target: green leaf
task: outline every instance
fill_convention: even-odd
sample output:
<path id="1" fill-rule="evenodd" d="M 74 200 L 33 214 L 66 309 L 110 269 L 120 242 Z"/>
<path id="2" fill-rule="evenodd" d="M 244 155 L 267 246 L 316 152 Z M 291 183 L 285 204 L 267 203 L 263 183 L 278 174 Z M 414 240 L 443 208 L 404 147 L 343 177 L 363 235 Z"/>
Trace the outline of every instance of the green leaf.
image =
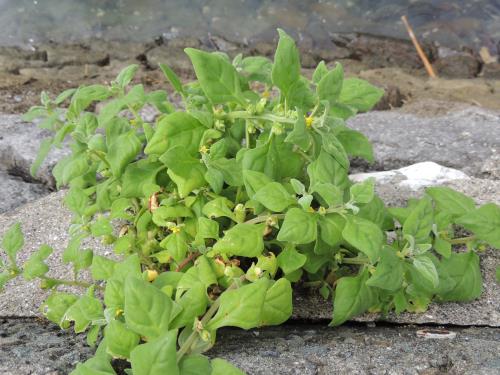
<path id="1" fill-rule="evenodd" d="M 252 198 L 259 202 L 265 207 L 270 210 L 276 212 L 281 212 L 291 205 L 297 202 L 292 195 L 285 189 L 283 185 L 277 182 L 270 182 L 258 190 Z"/>
<path id="2" fill-rule="evenodd" d="M 416 256 L 413 261 L 413 265 L 422 278 L 430 282 L 434 288 L 437 288 L 439 284 L 439 276 L 436 267 L 433 262 L 429 257 L 425 255 Z"/>
<path id="3" fill-rule="evenodd" d="M 249 197 L 253 197 L 256 192 L 266 185 L 272 182 L 271 178 L 269 178 L 266 174 L 248 169 L 243 171 L 243 177 L 245 188 Z"/>
<path id="4" fill-rule="evenodd" d="M 500 207 L 493 203 L 489 203 L 469 212 L 463 216 L 459 217 L 456 221 L 456 223 L 471 231 L 480 239 L 486 242 L 495 248 L 500 249 Z"/>
<path id="5" fill-rule="evenodd" d="M 126 323 L 128 327 L 140 335 L 149 338 L 155 338 L 159 337 L 167 332 L 174 313 L 177 310 L 172 300 L 164 293 L 152 285 L 140 279 L 133 277 L 128 277 L 125 282 L 125 288 L 124 295 L 125 299 L 124 312 Z"/>
<path id="6" fill-rule="evenodd" d="M 119 135 L 110 145 L 107 155 L 107 159 L 110 165 L 111 171 L 115 177 L 120 177 L 127 166 L 129 164 L 136 158 L 137 154 L 141 151 L 142 143 L 136 135 L 134 130 Z"/>
<path id="7" fill-rule="evenodd" d="M 373 149 L 372 145 L 368 139 L 361 133 L 357 131 L 349 129 L 350 130 L 344 130 L 337 134 L 337 138 L 343 146 L 348 155 L 353 156 L 357 156 L 363 158 L 367 161 L 371 163 L 374 161 Z"/>
<path id="8" fill-rule="evenodd" d="M 452 251 L 452 247 L 451 243 L 437 236 L 434 240 L 434 249 L 437 253 L 446 258 L 450 257 Z"/>
<path id="9" fill-rule="evenodd" d="M 225 234 L 215 245 L 213 249 L 216 253 L 249 257 L 255 257 L 261 254 L 264 248 L 263 237 L 263 233 L 264 229 L 262 224 L 250 224 L 242 223 L 236 225 L 225 232 Z"/>
<path id="10" fill-rule="evenodd" d="M 241 93 L 240 81 L 238 73 L 231 63 L 219 54 L 215 53 L 210 53 L 186 47 L 185 51 L 191 60 L 202 90 L 210 101 L 215 104 L 225 104 L 228 102 L 236 102 L 245 106 L 245 101 Z"/>
<path id="11" fill-rule="evenodd" d="M 472 251 L 465 253 L 452 253 L 450 257 L 442 259 L 440 266 L 440 270 L 447 272 L 450 277 L 456 282 L 452 289 L 441 294 L 438 296 L 444 301 L 470 301 L 480 297 L 483 290 L 483 285 L 478 255 Z"/>
<path id="12" fill-rule="evenodd" d="M 403 234 L 413 236 L 416 243 L 429 243 L 427 240 L 432 229 L 432 226 L 434 222 L 433 213 L 433 209 L 431 200 L 427 198 L 423 198 L 418 203 L 406 219 L 403 225 Z"/>
<path id="13" fill-rule="evenodd" d="M 324 61 L 322 60 L 317 66 L 314 72 L 313 71 L 312 81 L 316 84 L 318 84 L 324 76 L 328 74 L 329 71 Z"/>
<path id="14" fill-rule="evenodd" d="M 348 170 L 350 165 L 348 157 L 346 152 L 343 147 L 343 146 L 340 142 L 332 132 L 321 132 L 323 147 L 323 149 L 333 157 L 343 169 Z"/>
<path id="15" fill-rule="evenodd" d="M 9 258 L 13 264 L 11 265 L 15 265 L 15 260 L 17 252 L 23 247 L 24 243 L 24 236 L 22 232 L 20 223 L 19 222 L 12 225 L 5 233 L 2 240 L 2 247 L 5 251 L 9 257 Z"/>
<path id="16" fill-rule="evenodd" d="M 450 188 L 446 187 L 431 187 L 426 189 L 426 193 L 431 196 L 434 201 L 436 205 L 437 210 L 446 212 L 455 217 L 462 216 L 471 211 L 475 210 L 475 204 L 473 200 L 469 197 Z"/>
<path id="17" fill-rule="evenodd" d="M 166 333 L 154 340 L 149 341 L 136 347 L 131 353 L 130 359 L 133 375 L 161 375 L 165 374 L 172 375 L 179 375 L 180 373 L 177 364 L 176 346 L 177 330 L 167 332 Z"/>
<path id="18" fill-rule="evenodd" d="M 122 197 L 130 198 L 141 197 L 144 195 L 144 187 L 148 185 L 155 184 L 158 173 L 164 168 L 162 164 L 157 162 L 152 163 L 146 160 L 138 160 L 140 161 L 128 165 L 125 170 L 122 177 L 122 189 L 120 193 Z"/>
<path id="19" fill-rule="evenodd" d="M 122 70 L 121 70 L 116 79 L 116 83 L 122 88 L 127 86 L 131 81 L 135 75 L 137 71 L 139 66 L 137 64 L 133 64 L 126 67 Z"/>
<path id="20" fill-rule="evenodd" d="M 44 262 L 49 256 L 53 252 L 52 248 L 46 245 L 42 245 L 39 250 L 32 254 L 30 257 L 25 263 L 23 267 L 23 277 L 27 280 L 31 280 L 35 278 L 40 277 L 46 274 L 49 270 L 49 268 Z"/>
<path id="21" fill-rule="evenodd" d="M 166 238 L 161 241 L 160 246 L 168 251 L 168 254 L 177 262 L 181 262 L 185 257 L 187 253 L 188 249 L 188 244 L 187 244 L 185 231 L 181 231 L 180 233 L 175 233 L 169 234 Z"/>
<path id="22" fill-rule="evenodd" d="M 384 239 L 384 234 L 378 226 L 367 220 L 356 216 L 346 215 L 347 220 L 346 224 L 342 232 L 342 236 L 348 243 L 367 255 L 371 263 L 375 263 L 379 256 Z"/>
<path id="23" fill-rule="evenodd" d="M 54 323 L 59 325 L 63 329 L 67 329 L 69 326 L 69 322 L 65 320 L 65 315 L 67 311 L 78 299 L 76 295 L 68 293 L 62 292 L 53 292 L 44 302 L 41 306 L 40 309 L 44 316 L 49 320 Z"/>
<path id="24" fill-rule="evenodd" d="M 94 255 L 92 260 L 92 264 L 90 269 L 93 280 L 107 280 L 112 277 L 116 263 L 116 262 L 103 256 L 98 255 Z"/>
<path id="25" fill-rule="evenodd" d="M 403 260 L 397 256 L 394 249 L 389 246 L 384 246 L 380 254 L 380 260 L 376 266 L 375 272 L 373 274 L 366 283 L 366 285 L 394 292 L 401 288 L 402 283 L 404 279 L 404 275 Z"/>
<path id="26" fill-rule="evenodd" d="M 285 274 L 288 274 L 292 272 L 301 268 L 305 264 L 307 260 L 307 256 L 298 252 L 293 245 L 288 245 L 281 251 L 277 258 L 278 262 L 278 266 L 282 269 Z"/>
<path id="27" fill-rule="evenodd" d="M 323 183 L 330 183 L 342 189 L 346 187 L 348 183 L 347 173 L 345 169 L 341 167 L 339 163 L 335 159 L 322 149 L 317 159 L 308 165 L 307 169 L 307 173 L 310 179 L 310 186 L 312 190 L 316 184 Z"/>
<path id="28" fill-rule="evenodd" d="M 348 78 L 343 81 L 343 85 L 338 100 L 342 104 L 347 105 L 363 112 L 369 111 L 380 100 L 384 93 L 384 91 L 374 86 L 363 80 L 356 78 Z"/>
<path id="29" fill-rule="evenodd" d="M 350 193 L 351 199 L 357 203 L 364 204 L 369 203 L 374 197 L 374 188 L 375 182 L 374 178 L 370 178 L 362 182 L 354 184 L 350 188 Z"/>
<path id="30" fill-rule="evenodd" d="M 334 69 L 323 75 L 317 86 L 317 94 L 320 101 L 324 100 L 328 101 L 331 105 L 335 104 L 342 90 L 343 81 L 344 77 L 344 73 L 343 68 L 341 64 L 337 63 Z"/>
<path id="31" fill-rule="evenodd" d="M 152 138 L 148 143 L 144 151 L 146 155 L 160 155 L 164 153 L 175 146 L 179 147 L 192 156 L 197 154 L 199 150 L 199 144 L 204 132 L 206 131 L 206 127 L 194 117 L 187 113 L 181 112 L 176 112 L 163 117 L 160 121 Z"/>
<path id="32" fill-rule="evenodd" d="M 161 63 L 160 62 L 159 66 L 163 73 L 170 83 L 175 90 L 179 93 L 184 96 L 185 92 L 182 84 L 179 78 L 175 73 L 168 65 Z"/>
<path id="33" fill-rule="evenodd" d="M 261 314 L 259 326 L 263 326 L 278 325 L 283 323 L 289 319 L 292 314 L 293 307 L 292 306 L 292 288 L 290 283 L 291 282 L 284 278 L 280 278 L 267 290 Z"/>
<path id="34" fill-rule="evenodd" d="M 319 220 L 320 236 L 321 240 L 330 246 L 336 246 L 341 242 L 343 237 L 342 234 L 345 224 L 345 220 L 342 216 L 338 214 L 332 213 L 324 216 L 320 216 Z"/>
<path id="35" fill-rule="evenodd" d="M 202 210 L 203 214 L 209 218 L 227 217 L 235 221 L 236 219 L 234 214 L 232 210 L 233 204 L 231 201 L 224 197 L 219 197 L 212 200 L 205 204 Z"/>
<path id="36" fill-rule="evenodd" d="M 64 202 L 67 207 L 72 211 L 83 217 L 89 201 L 89 199 L 87 195 L 84 190 L 76 186 L 72 186 L 67 193 L 64 198 Z"/>
<path id="37" fill-rule="evenodd" d="M 89 359 L 83 363 L 78 363 L 76 369 L 69 374 L 71 375 L 117 375 L 113 368 L 110 362 L 106 357 L 102 356 L 97 356 L 97 355 Z"/>
<path id="38" fill-rule="evenodd" d="M 366 269 L 361 273 L 354 277 L 343 277 L 339 279 L 335 290 L 333 319 L 330 325 L 337 326 L 343 323 L 349 319 L 364 312 L 376 302 L 376 295 L 370 287 L 366 285 L 369 275 L 368 271 Z"/>
<path id="39" fill-rule="evenodd" d="M 206 356 L 199 354 L 191 354 L 183 357 L 179 365 L 181 375 L 189 375 L 212 374 L 212 367 L 209 360 Z"/>
<path id="40" fill-rule="evenodd" d="M 63 319 L 69 321 L 74 321 L 74 329 L 75 333 L 79 333 L 84 332 L 93 321 L 103 319 L 104 317 L 103 312 L 103 308 L 101 302 L 97 298 L 87 295 L 82 296 L 74 303 L 69 307 L 64 316 Z"/>
<path id="41" fill-rule="evenodd" d="M 338 187 L 330 183 L 316 183 L 311 190 L 312 193 L 317 193 L 320 197 L 319 201 L 321 205 L 326 204 L 327 207 L 334 207 L 342 205 L 344 196 L 343 191 Z"/>
<path id="42" fill-rule="evenodd" d="M 284 241 L 296 244 L 304 244 L 312 242 L 316 240 L 317 232 L 317 224 L 315 214 L 305 212 L 301 209 L 297 208 L 290 208 L 287 212 L 277 237 L 278 241 Z"/>
<path id="43" fill-rule="evenodd" d="M 42 139 L 37 155 L 30 168 L 30 174 L 35 177 L 40 167 L 46 158 L 51 149 L 53 143 L 53 139 L 51 138 L 47 138 L 43 140 Z"/>
<path id="44" fill-rule="evenodd" d="M 279 88 L 284 98 L 288 98 L 290 90 L 295 82 L 299 81 L 300 75 L 300 58 L 298 50 L 293 39 L 282 30 L 278 28 L 279 38 L 279 42 L 275 53 L 273 66 L 271 74 L 273 84 Z"/>
<path id="45" fill-rule="evenodd" d="M 183 310 L 171 321 L 171 328 L 180 328 L 186 326 L 192 326 L 195 319 L 205 313 L 208 303 L 208 299 L 206 293 L 206 286 L 201 283 L 196 283 L 182 295 L 182 297 L 176 301 Z"/>
<path id="46" fill-rule="evenodd" d="M 117 320 L 111 320 L 105 328 L 104 335 L 106 339 L 107 349 L 107 353 L 116 358 L 129 358 L 131 352 L 139 343 L 140 339 L 139 335 L 129 329 L 121 322 Z"/>
<path id="47" fill-rule="evenodd" d="M 265 83 L 271 83 L 271 78 L 272 62 L 268 58 L 260 56 L 250 56 L 245 58 L 241 62 L 241 67 L 242 71 L 246 74 L 249 81 L 259 81 Z"/>
<path id="48" fill-rule="evenodd" d="M 111 235 L 113 231 L 113 228 L 108 218 L 104 217 L 105 216 L 101 216 L 97 218 L 97 220 L 92 223 L 90 227 L 92 235 L 96 237 L 102 236 Z"/>
<path id="49" fill-rule="evenodd" d="M 212 371 L 210 375 L 245 375 L 245 373 L 236 367 L 225 360 L 220 358 L 216 358 L 211 361 L 212 369 Z"/>

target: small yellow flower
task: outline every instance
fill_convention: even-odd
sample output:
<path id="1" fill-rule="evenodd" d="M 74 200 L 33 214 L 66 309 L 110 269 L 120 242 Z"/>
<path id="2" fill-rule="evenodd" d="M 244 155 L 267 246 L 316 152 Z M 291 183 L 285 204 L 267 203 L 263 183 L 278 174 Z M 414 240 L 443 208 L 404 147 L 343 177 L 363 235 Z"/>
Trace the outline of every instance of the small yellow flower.
<path id="1" fill-rule="evenodd" d="M 270 97 L 270 93 L 267 89 L 262 93 L 262 97 L 268 99 Z"/>
<path id="2" fill-rule="evenodd" d="M 158 272 L 155 270 L 147 270 L 147 279 L 149 282 L 153 282 L 158 276 Z"/>
<path id="3" fill-rule="evenodd" d="M 203 154 L 207 154 L 209 150 L 207 146 L 204 145 L 200 147 L 199 152 Z"/>
<path id="4" fill-rule="evenodd" d="M 122 309 L 120 309 L 118 308 L 115 313 L 116 318 L 117 317 L 123 314 L 124 310 Z"/>
<path id="5" fill-rule="evenodd" d="M 307 116 L 309 117 L 305 117 L 306 126 L 309 128 L 312 126 L 313 122 L 313 117 L 311 116 Z"/>
<path id="6" fill-rule="evenodd" d="M 181 232 L 181 229 L 177 226 L 175 226 L 171 228 L 171 232 L 175 234 L 177 234 Z"/>

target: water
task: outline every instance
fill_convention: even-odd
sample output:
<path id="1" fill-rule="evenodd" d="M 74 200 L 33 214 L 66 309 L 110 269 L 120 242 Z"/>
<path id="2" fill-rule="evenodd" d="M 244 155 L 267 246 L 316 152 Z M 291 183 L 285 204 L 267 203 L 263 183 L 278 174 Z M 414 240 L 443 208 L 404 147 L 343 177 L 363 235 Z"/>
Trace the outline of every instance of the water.
<path id="1" fill-rule="evenodd" d="M 85 40 L 96 37 L 110 40 L 149 41 L 160 35 L 169 38 L 180 36 L 204 37 L 210 34 L 221 36 L 233 41 L 245 42 L 273 38 L 277 27 L 282 27 L 301 40 L 320 43 L 329 39 L 333 32 L 361 32 L 401 38 L 408 38 L 400 19 L 401 15 L 407 15 L 418 36 L 422 39 L 434 40 L 443 45 L 454 48 L 465 45 L 477 48 L 485 46 L 496 54 L 500 39 L 500 0 L 488 0 L 453 1 L 447 0 L 341 0 L 337 1 L 303 0 L 115 0 L 0 0 L 0 45 L 28 45 L 48 41 L 65 42 Z"/>

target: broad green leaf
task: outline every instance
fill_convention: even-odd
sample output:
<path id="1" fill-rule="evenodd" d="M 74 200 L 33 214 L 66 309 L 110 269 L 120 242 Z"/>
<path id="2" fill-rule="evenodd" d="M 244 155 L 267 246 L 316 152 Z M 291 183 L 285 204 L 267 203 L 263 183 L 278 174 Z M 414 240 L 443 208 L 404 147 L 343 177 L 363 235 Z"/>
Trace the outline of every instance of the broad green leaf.
<path id="1" fill-rule="evenodd" d="M 166 238 L 161 241 L 160 246 L 168 251 L 168 254 L 177 262 L 181 262 L 185 257 L 187 253 L 188 249 L 188 245 L 185 231 L 182 229 L 180 233 L 175 233 L 169 234 Z"/>
<path id="2" fill-rule="evenodd" d="M 350 188 L 350 193 L 351 199 L 357 203 L 364 204 L 369 203 L 374 197 L 374 189 L 375 181 L 372 177 L 362 182 L 354 184 Z"/>
<path id="3" fill-rule="evenodd" d="M 159 337 L 167 333 L 170 322 L 174 316 L 173 315 L 177 309 L 173 302 L 169 297 L 154 286 L 140 279 L 133 277 L 128 277 L 125 282 L 125 289 L 124 294 L 125 300 L 124 313 L 127 326 L 138 334 L 151 339 Z"/>
<path id="4" fill-rule="evenodd" d="M 356 248 L 366 255 L 367 255 L 371 263 L 375 263 L 379 257 L 382 245 L 384 241 L 384 234 L 378 226 L 367 220 L 356 216 L 346 215 L 347 220 L 346 224 L 342 232 L 342 236 L 348 243 Z"/>
<path id="5" fill-rule="evenodd" d="M 88 197 L 84 190 L 78 187 L 72 186 L 64 197 L 64 202 L 67 207 L 72 211 L 78 215 L 83 216 L 89 201 Z"/>
<path id="6" fill-rule="evenodd" d="M 316 239 L 317 233 L 317 223 L 315 215 L 311 213 L 308 213 L 298 208 L 292 208 L 287 211 L 279 232 L 277 239 L 280 241 L 290 242 L 296 244 L 304 244 L 312 242 Z"/>
<path id="7" fill-rule="evenodd" d="M 227 59 L 216 53 L 210 53 L 186 47 L 185 52 L 190 58 L 201 87 L 208 99 L 215 104 L 225 104 L 228 102 L 236 102 L 245 106 L 245 101 L 242 95 L 239 76 L 236 70 Z"/>
<path id="8" fill-rule="evenodd" d="M 125 324 L 117 320 L 113 320 L 108 323 L 104 330 L 104 336 L 106 337 L 107 353 L 116 358 L 129 358 L 132 350 L 140 343 L 140 336 L 127 328 Z"/>
<path id="9" fill-rule="evenodd" d="M 282 269 L 285 274 L 288 274 L 302 267 L 305 263 L 307 259 L 307 256 L 298 252 L 294 246 L 288 245 L 281 251 L 277 258 L 278 262 L 278 266 Z"/>
<path id="10" fill-rule="evenodd" d="M 113 231 L 113 228 L 108 218 L 104 217 L 105 216 L 100 216 L 92 223 L 90 227 L 92 235 L 96 237 L 102 236 L 111 235 Z"/>
<path id="11" fill-rule="evenodd" d="M 403 234 L 413 236 L 416 243 L 427 243 L 426 240 L 427 240 L 432 229 L 432 226 L 434 222 L 433 217 L 433 211 L 432 202 L 427 198 L 422 198 L 406 219 L 403 225 Z"/>
<path id="12" fill-rule="evenodd" d="M 40 167 L 46 158 L 51 149 L 53 142 L 52 138 L 47 138 L 43 140 L 42 140 L 36 157 L 30 168 L 30 174 L 35 177 Z"/>
<path id="13" fill-rule="evenodd" d="M 197 222 L 197 226 L 196 239 L 219 239 L 219 225 L 216 221 L 203 217 L 199 217 Z"/>
<path id="14" fill-rule="evenodd" d="M 342 104 L 347 105 L 356 109 L 364 112 L 368 111 L 374 107 L 376 103 L 380 100 L 384 93 L 382 89 L 378 88 L 363 80 L 356 78 L 348 78 L 343 81 L 343 85 L 338 100 Z"/>
<path id="15" fill-rule="evenodd" d="M 212 367 L 209 360 L 206 356 L 199 354 L 191 354 L 183 357 L 179 365 L 181 375 L 191 375 L 212 374 Z"/>
<path id="16" fill-rule="evenodd" d="M 24 236 L 19 222 L 12 225 L 5 233 L 2 240 L 2 247 L 9 257 L 11 262 L 15 262 L 16 255 L 19 250 L 23 247 L 24 243 Z"/>
<path id="17" fill-rule="evenodd" d="M 75 370 L 74 369 L 69 375 L 117 375 L 113 368 L 111 364 L 109 359 L 103 356 L 97 356 L 93 357 L 82 363 L 78 363 Z"/>
<path id="18" fill-rule="evenodd" d="M 314 72 L 313 71 L 312 81 L 316 84 L 318 84 L 324 76 L 328 74 L 329 71 L 324 61 L 322 60 L 317 66 Z"/>
<path id="19" fill-rule="evenodd" d="M 343 169 L 348 170 L 350 165 L 348 157 L 346 152 L 344 149 L 342 144 L 332 132 L 321 132 L 323 147 L 324 150 L 334 158 Z"/>
<path id="20" fill-rule="evenodd" d="M 377 263 L 374 274 L 366 281 L 366 285 L 390 291 L 396 291 L 401 288 L 402 283 L 404 279 L 404 275 L 403 260 L 397 256 L 394 249 L 389 246 L 384 246 L 380 254 L 380 261 Z"/>
<path id="21" fill-rule="evenodd" d="M 305 111 L 312 107 L 315 103 L 315 98 L 311 90 L 309 81 L 303 77 L 299 77 L 297 81 L 293 83 L 289 90 L 287 94 L 287 104 L 291 107 L 300 109 Z"/>
<path id="22" fill-rule="evenodd" d="M 116 83 L 121 87 L 125 87 L 126 86 L 131 82 L 137 71 L 139 66 L 137 64 L 133 64 L 128 66 L 121 70 L 116 79 Z"/>
<path id="23" fill-rule="evenodd" d="M 300 59 L 298 50 L 293 39 L 282 30 L 278 28 L 279 38 L 279 42 L 275 53 L 273 66 L 271 75 L 273 84 L 279 88 L 284 98 L 288 98 L 290 90 L 294 83 L 298 81 L 300 77 Z"/>
<path id="24" fill-rule="evenodd" d="M 462 216 L 471 211 L 475 210 L 475 204 L 473 200 L 465 195 L 450 188 L 446 187 L 431 187 L 426 189 L 426 193 L 431 196 L 434 201 L 436 205 L 437 210 L 446 212 L 450 214 L 455 217 Z"/>
<path id="25" fill-rule="evenodd" d="M 213 248 L 213 250 L 217 253 L 240 256 L 251 257 L 255 257 L 261 254 L 264 248 L 263 235 L 264 228 L 262 224 L 250 224 L 242 223 L 236 225 L 225 232 L 224 236 L 217 242 Z"/>
<path id="26" fill-rule="evenodd" d="M 205 312 L 208 304 L 208 300 L 206 292 L 206 286 L 201 283 L 197 283 L 184 293 L 181 298 L 177 299 L 176 301 L 181 308 L 182 306 L 182 311 L 171 321 L 171 328 L 180 328 L 186 326 L 192 326 L 195 318 L 202 316 Z"/>
<path id="27" fill-rule="evenodd" d="M 216 358 L 211 361 L 212 371 L 210 375 L 245 375 L 245 373 L 230 363 L 223 359 L 217 358 Z"/>
<path id="28" fill-rule="evenodd" d="M 177 335 L 177 330 L 171 330 L 173 331 L 166 332 L 161 336 L 144 344 L 137 346 L 131 353 L 130 359 L 133 375 L 179 375 L 180 373 L 177 363 L 176 347 Z"/>
<path id="29" fill-rule="evenodd" d="M 338 214 L 333 213 L 324 216 L 320 216 L 318 222 L 320 230 L 320 239 L 330 246 L 336 246 L 341 242 L 343 237 L 342 234 L 346 221 L 342 216 Z"/>
<path id="30" fill-rule="evenodd" d="M 38 277 L 41 277 L 46 274 L 49 270 L 49 268 L 44 262 L 50 255 L 53 251 L 53 249 L 46 245 L 42 245 L 39 250 L 32 254 L 28 260 L 25 263 L 23 267 L 23 277 L 27 280 L 31 280 Z"/>
<path id="31" fill-rule="evenodd" d="M 125 169 L 136 157 L 143 145 L 133 130 L 129 132 L 119 135 L 110 145 L 107 155 L 107 159 L 110 165 L 112 173 L 116 177 L 120 177 Z"/>
<path id="32" fill-rule="evenodd" d="M 98 255 L 94 255 L 92 260 L 92 264 L 90 268 L 92 277 L 95 280 L 107 280 L 113 276 L 115 266 L 116 262 L 103 256 Z"/>
<path id="33" fill-rule="evenodd" d="M 495 248 L 500 249 L 500 207 L 493 203 L 489 203 L 475 209 L 460 217 L 456 221 L 456 223 L 471 231 L 480 239 L 486 242 Z"/>
<path id="34" fill-rule="evenodd" d="M 432 260 L 428 256 L 422 255 L 420 256 L 416 256 L 413 261 L 413 265 L 418 273 L 419 273 L 421 277 L 430 282 L 434 288 L 437 288 L 439 284 L 439 277 L 438 272 Z"/>
<path id="35" fill-rule="evenodd" d="M 319 196 L 319 201 L 321 205 L 326 204 L 327 207 L 334 207 L 339 206 L 343 204 L 344 195 L 342 190 L 338 187 L 330 183 L 316 183 L 311 190 L 312 193 L 317 193 Z"/>
<path id="36" fill-rule="evenodd" d="M 270 182 L 258 190 L 252 198 L 259 202 L 265 207 L 272 211 L 277 212 L 281 212 L 291 205 L 297 202 L 292 195 L 285 189 L 283 185 L 277 182 Z"/>
<path id="37" fill-rule="evenodd" d="M 143 190 L 146 185 L 151 184 L 155 184 L 157 181 L 157 175 L 164 167 L 160 162 L 150 162 L 146 160 L 141 160 L 136 162 L 135 162 L 128 165 L 125 170 L 122 177 L 122 188 L 120 194 L 123 197 L 130 198 L 141 197 L 144 195 Z"/>
<path id="38" fill-rule="evenodd" d="M 241 62 L 241 68 L 243 72 L 247 77 L 249 81 L 259 81 L 265 83 L 271 83 L 271 78 L 272 62 L 268 58 L 260 56 L 250 56 L 245 58 Z"/>
<path id="39" fill-rule="evenodd" d="M 235 216 L 232 210 L 233 204 L 231 201 L 224 197 L 218 197 L 206 203 L 202 210 L 203 214 L 209 218 L 227 217 L 235 221 Z"/>
<path id="40" fill-rule="evenodd" d="M 255 193 L 267 184 L 271 183 L 273 181 L 266 174 L 259 172 L 251 170 L 243 170 L 243 176 L 245 188 L 249 197 L 253 197 Z"/>
<path id="41" fill-rule="evenodd" d="M 479 297 L 483 290 L 483 285 L 478 255 L 471 251 L 464 253 L 452 253 L 450 257 L 442 259 L 440 266 L 440 270 L 446 271 L 451 278 L 455 281 L 455 286 L 451 290 L 439 295 L 440 298 L 445 301 L 470 301 Z"/>
<path id="42" fill-rule="evenodd" d="M 337 63 L 334 69 L 323 75 L 317 86 L 317 94 L 320 101 L 325 100 L 329 102 L 331 106 L 336 102 L 342 90 L 342 86 L 344 77 L 344 73 L 343 68 L 341 64 Z"/>
<path id="43" fill-rule="evenodd" d="M 74 329 L 75 333 L 79 333 L 84 332 L 93 321 L 103 319 L 104 317 L 103 312 L 103 308 L 101 302 L 97 298 L 87 295 L 85 295 L 80 297 L 77 301 L 70 306 L 64 315 L 63 320 L 74 321 Z"/>
<path id="44" fill-rule="evenodd" d="M 369 275 L 368 271 L 366 269 L 355 277 L 344 277 L 340 278 L 335 289 L 333 319 L 330 325 L 337 326 L 343 323 L 349 319 L 366 311 L 376 302 L 376 295 L 372 289 L 366 285 Z"/>
<path id="45" fill-rule="evenodd" d="M 446 258 L 449 258 L 451 254 L 452 250 L 452 246 L 450 242 L 443 239 L 439 237 L 434 238 L 434 242 L 433 246 L 435 251 L 442 256 Z"/>
<path id="46" fill-rule="evenodd" d="M 101 101 L 107 99 L 111 93 L 108 87 L 101 85 L 91 85 L 89 86 L 85 86 L 79 87 L 72 97 L 71 102 L 68 109 L 67 115 L 68 119 L 72 120 L 77 118 L 79 114 L 89 106 L 92 102 L 97 101 Z"/>
<path id="47" fill-rule="evenodd" d="M 372 145 L 368 139 L 363 134 L 359 132 L 354 130 L 348 129 L 349 130 L 344 130 L 337 134 L 337 138 L 343 146 L 348 155 L 353 156 L 357 156 L 363 158 L 367 161 L 371 163 L 374 161 L 373 149 Z"/>
<path id="48" fill-rule="evenodd" d="M 201 283 L 203 285 L 207 288 L 212 285 L 217 283 L 217 276 L 208 259 L 206 256 L 201 256 L 196 259 L 193 267 L 189 268 L 182 276 L 177 285 L 177 292 L 181 293 L 194 287 Z"/>
<path id="49" fill-rule="evenodd" d="M 40 310 L 46 318 L 54 323 L 59 325 L 63 329 L 67 329 L 69 326 L 69 322 L 65 319 L 65 315 L 68 309 L 78 300 L 78 296 L 68 293 L 55 291 L 44 302 L 41 306 Z"/>
<path id="50" fill-rule="evenodd" d="M 174 206 L 161 206 L 155 209 L 152 214 L 152 220 L 156 225 L 161 226 L 168 226 L 168 224 L 174 222 L 179 218 L 192 217 L 193 213 L 189 208 L 183 205 L 176 205 Z"/>
<path id="51" fill-rule="evenodd" d="M 284 278 L 280 278 L 275 282 L 272 285 L 267 291 L 262 309 L 259 326 L 263 326 L 278 325 L 283 323 L 289 319 L 292 314 L 293 307 L 292 306 L 292 288 L 290 283 L 291 282 Z"/>
<path id="52" fill-rule="evenodd" d="M 175 90 L 179 93 L 184 96 L 185 92 L 182 84 L 179 78 L 175 73 L 168 65 L 161 63 L 160 62 L 159 66 L 163 73 L 170 83 Z"/>
<path id="53" fill-rule="evenodd" d="M 206 129 L 204 125 L 194 117 L 187 113 L 181 112 L 176 112 L 163 117 L 159 122 L 157 128 L 152 138 L 148 143 L 144 151 L 148 155 L 160 155 L 164 153 L 175 146 L 177 146 L 185 150 L 185 152 L 193 156 L 197 154 L 199 150 L 199 143 Z"/>
<path id="54" fill-rule="evenodd" d="M 310 187 L 312 190 L 317 183 L 330 183 L 342 189 L 346 188 L 349 183 L 346 170 L 330 155 L 322 149 L 317 159 L 308 165 L 307 171 L 310 181 Z"/>

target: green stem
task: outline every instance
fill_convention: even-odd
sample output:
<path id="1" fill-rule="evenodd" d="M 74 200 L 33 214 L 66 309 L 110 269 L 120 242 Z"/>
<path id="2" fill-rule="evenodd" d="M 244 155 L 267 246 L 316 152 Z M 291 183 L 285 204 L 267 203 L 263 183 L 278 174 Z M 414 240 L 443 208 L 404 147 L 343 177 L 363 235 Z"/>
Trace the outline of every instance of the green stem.
<path id="1" fill-rule="evenodd" d="M 264 120 L 273 122 L 277 122 L 291 124 L 295 124 L 296 120 L 285 117 L 270 114 L 254 115 L 249 113 L 245 111 L 236 111 L 228 114 L 227 117 L 232 120 L 237 119 L 247 119 Z"/>
<path id="2" fill-rule="evenodd" d="M 457 238 L 453 239 L 446 240 L 452 244 L 466 244 L 469 242 L 476 240 L 476 236 L 472 235 L 473 236 Z"/>
<path id="3" fill-rule="evenodd" d="M 42 279 L 47 280 L 47 281 L 55 284 L 56 285 L 77 286 L 77 287 L 88 288 L 92 286 L 94 286 L 98 289 L 102 290 L 105 289 L 101 286 L 91 283 L 84 282 L 80 281 L 75 281 L 58 279 L 45 277 L 42 277 Z"/>
<path id="4" fill-rule="evenodd" d="M 294 149 L 294 152 L 299 154 L 300 155 L 310 163 L 314 162 L 313 161 L 311 157 L 307 154 L 301 150 L 300 149 L 296 149 L 295 151 Z"/>
<path id="5" fill-rule="evenodd" d="M 362 257 L 357 257 L 355 258 L 346 258 L 342 259 L 342 263 L 349 264 L 358 265 L 362 265 L 369 264 L 369 262 L 368 258 Z"/>
<path id="6" fill-rule="evenodd" d="M 177 353 L 177 363 L 179 363 L 184 355 L 189 351 L 192 346 L 199 338 L 198 332 L 195 329 L 186 340 Z M 221 297 L 219 296 L 210 307 L 207 311 L 203 317 L 200 322 L 202 327 L 207 324 L 209 320 L 213 317 L 219 308 L 220 304 Z M 242 282 L 245 278 L 245 274 L 238 279 L 238 281 L 233 281 L 233 282 L 226 290 L 226 291 L 234 289 L 238 287 L 239 282 Z"/>
<path id="7" fill-rule="evenodd" d="M 281 219 L 285 217 L 285 214 L 277 214 L 273 215 L 264 215 L 258 216 L 252 219 L 248 220 L 243 223 L 248 224 L 254 224 L 263 222 L 267 221 L 270 217 L 276 217 L 277 219 Z"/>

